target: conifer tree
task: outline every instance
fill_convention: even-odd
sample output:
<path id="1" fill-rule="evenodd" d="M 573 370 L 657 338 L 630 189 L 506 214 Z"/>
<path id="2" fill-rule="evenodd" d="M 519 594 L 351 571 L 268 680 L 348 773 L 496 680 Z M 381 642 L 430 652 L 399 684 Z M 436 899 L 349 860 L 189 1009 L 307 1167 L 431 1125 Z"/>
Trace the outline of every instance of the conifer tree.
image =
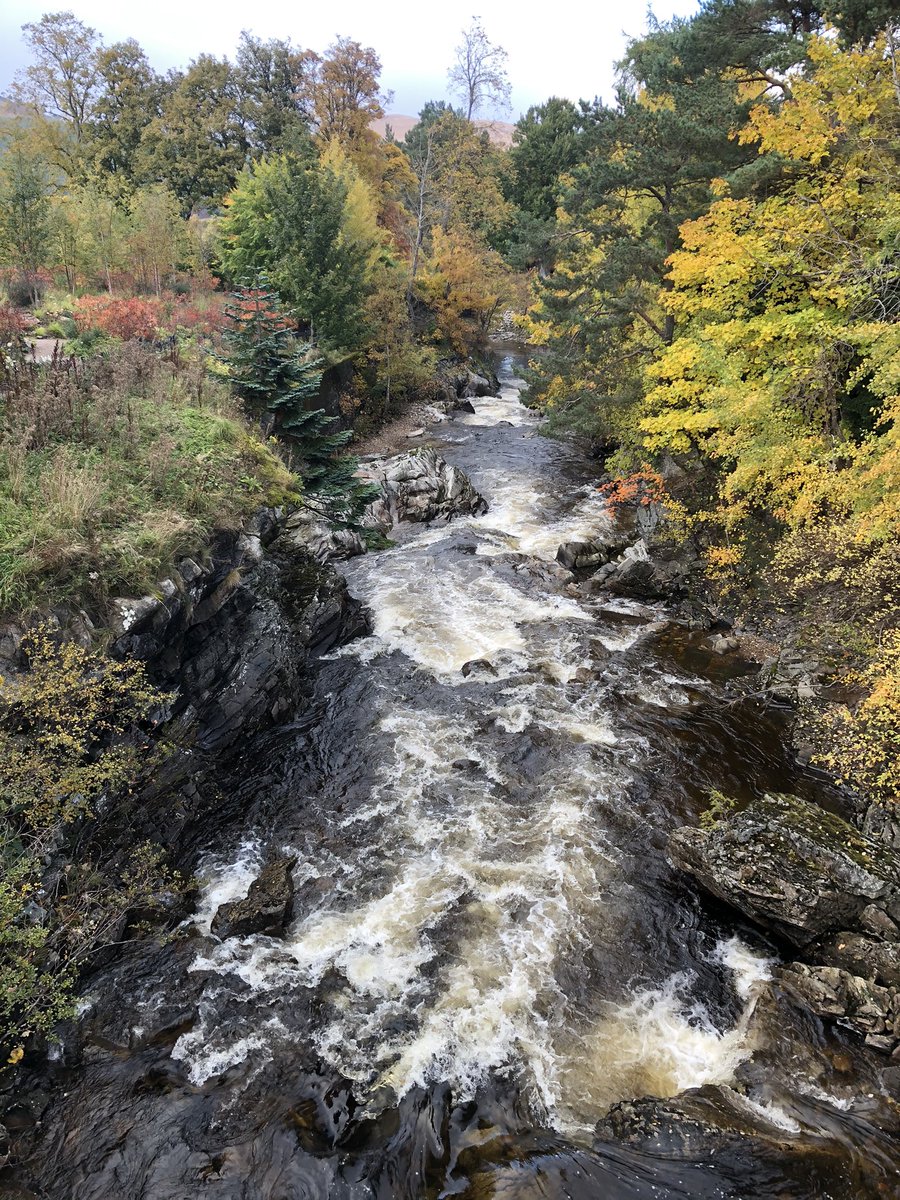
<path id="1" fill-rule="evenodd" d="M 338 421 L 314 404 L 320 392 L 323 364 L 310 343 L 298 340 L 293 323 L 282 309 L 279 298 L 262 276 L 251 285 L 237 289 L 225 311 L 230 324 L 224 335 L 225 350 L 221 360 L 227 365 L 235 392 L 263 425 L 269 425 L 289 447 L 291 459 L 301 478 L 304 492 L 313 507 L 334 525 L 348 527 L 356 525 L 365 507 L 378 491 L 356 479 L 357 459 L 341 454 L 353 432 L 336 428 Z"/>

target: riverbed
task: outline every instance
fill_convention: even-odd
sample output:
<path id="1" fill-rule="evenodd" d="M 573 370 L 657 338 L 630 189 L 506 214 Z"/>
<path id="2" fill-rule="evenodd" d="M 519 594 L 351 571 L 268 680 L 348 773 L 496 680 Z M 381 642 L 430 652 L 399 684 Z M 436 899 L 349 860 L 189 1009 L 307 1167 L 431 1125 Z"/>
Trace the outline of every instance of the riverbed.
<path id="1" fill-rule="evenodd" d="M 771 1197 L 822 1200 L 895 1194 L 895 1168 L 878 1098 L 840 1064 L 844 1036 L 787 1022 L 777 1046 L 756 1011 L 780 952 L 757 932 L 701 898 L 665 859 L 666 836 L 676 825 L 696 823 L 715 788 L 741 801 L 770 788 L 814 796 L 823 784 L 791 758 L 784 714 L 740 702 L 735 684 L 752 667 L 713 653 L 703 636 L 673 625 L 661 605 L 580 596 L 553 562 L 559 543 L 586 537 L 606 520 L 589 464 L 570 446 L 541 436 L 537 416 L 520 403 L 519 359 L 502 357 L 500 394 L 428 429 L 422 440 L 465 471 L 490 505 L 486 515 L 396 530 L 394 545 L 344 564 L 350 589 L 369 608 L 373 631 L 319 660 L 303 710 L 247 747 L 229 782 L 228 819 L 210 823 L 196 869 L 203 888 L 179 938 L 162 948 L 145 944 L 91 979 L 81 1009 L 93 1032 L 77 1066 L 62 1063 L 33 1174 L 46 1196 L 82 1200 L 287 1199 L 297 1197 Z M 595 1124 L 618 1102 L 715 1085 L 736 1088 L 779 1152 L 669 1157 L 594 1140 Z M 296 908 L 285 937 L 213 938 L 209 927 L 218 905 L 242 895 L 273 852 L 295 859 Z"/>

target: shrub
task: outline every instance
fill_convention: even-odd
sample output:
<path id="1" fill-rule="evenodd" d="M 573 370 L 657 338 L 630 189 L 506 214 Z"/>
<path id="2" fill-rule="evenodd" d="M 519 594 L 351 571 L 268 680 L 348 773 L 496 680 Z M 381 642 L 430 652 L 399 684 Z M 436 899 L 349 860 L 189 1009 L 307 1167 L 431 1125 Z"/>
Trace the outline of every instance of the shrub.
<path id="1" fill-rule="evenodd" d="M 196 552 L 213 529 L 234 528 L 260 504 L 282 504 L 296 497 L 296 480 L 278 456 L 246 424 L 225 383 L 210 376 L 204 356 L 193 350 L 165 360 L 142 342 L 115 343 L 85 362 L 60 357 L 48 366 L 0 364 L 0 613 L 74 600 L 102 616 L 107 597 L 148 591 L 179 555 Z"/>
<path id="2" fill-rule="evenodd" d="M 41 274 L 31 273 L 11 277 L 7 283 L 7 292 L 10 303 L 19 307 L 25 308 L 40 304 L 46 292 L 47 281 Z"/>
<path id="3" fill-rule="evenodd" d="M 827 747 L 818 754 L 818 761 L 853 789 L 892 806 L 896 805 L 900 796 L 900 631 L 893 630 L 885 634 L 879 647 L 863 669 L 845 675 L 841 682 L 862 692 L 862 697 L 854 706 L 842 705 L 825 717 L 821 740 Z"/>
<path id="4" fill-rule="evenodd" d="M 19 340 L 27 331 L 29 323 L 24 313 L 19 309 L 9 304 L 0 304 L 0 348 L 18 344 Z"/>
<path id="5" fill-rule="evenodd" d="M 164 317 L 159 301 L 135 297 L 123 298 L 112 296 L 85 296 L 78 300 L 74 312 L 74 321 L 79 334 L 98 332 L 126 341 L 138 339 L 148 341 L 153 339 Z"/>
<path id="6" fill-rule="evenodd" d="M 66 865 L 59 851 L 74 823 L 94 812 L 100 800 L 135 782 L 154 756 L 147 756 L 148 739 L 142 728 L 165 697 L 150 685 L 141 662 L 113 662 L 71 643 L 60 643 L 49 627 L 41 626 L 28 633 L 21 644 L 29 669 L 12 679 L 0 680 L 0 1044 L 11 1050 L 10 1061 L 19 1061 L 24 1040 L 34 1032 L 48 1033 L 55 1021 L 71 1012 L 71 994 L 79 966 L 120 929 L 127 910 L 158 888 L 161 880 L 176 885 L 180 882 L 162 867 L 161 855 L 140 847 L 134 860 L 106 874 L 86 857 Z"/>

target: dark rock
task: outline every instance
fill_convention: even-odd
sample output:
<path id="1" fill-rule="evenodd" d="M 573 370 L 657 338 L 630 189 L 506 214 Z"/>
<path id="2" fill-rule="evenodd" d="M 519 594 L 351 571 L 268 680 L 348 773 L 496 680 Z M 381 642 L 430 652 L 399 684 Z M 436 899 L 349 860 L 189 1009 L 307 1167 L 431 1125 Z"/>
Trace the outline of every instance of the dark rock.
<path id="1" fill-rule="evenodd" d="M 212 920 L 211 932 L 222 940 L 233 937 L 240 938 L 255 934 L 279 935 L 283 933 L 291 914 L 294 891 L 292 871 L 297 859 L 280 858 L 268 863 L 250 886 L 248 894 L 244 899 L 228 902 L 218 908 Z"/>
<path id="2" fill-rule="evenodd" d="M 844 931 L 859 932 L 865 911 L 867 924 L 872 920 L 871 906 L 893 919 L 900 914 L 900 855 L 862 835 L 843 819 L 791 795 L 773 794 L 753 801 L 747 808 L 720 821 L 711 831 L 683 827 L 673 833 L 669 842 L 669 855 L 674 864 L 693 875 L 709 891 L 803 948 L 817 938 Z"/>
<path id="3" fill-rule="evenodd" d="M 470 400 L 463 399 L 453 406 L 453 412 L 462 413 L 473 415 L 477 412 Z"/>
<path id="4" fill-rule="evenodd" d="M 842 931 L 810 946 L 807 952 L 814 961 L 823 962 L 888 987 L 900 987 L 900 945 L 895 941 L 881 941 L 873 937 L 847 931 Z"/>
<path id="5" fill-rule="evenodd" d="M 642 538 L 628 547 L 623 554 L 602 566 L 582 587 L 583 594 L 591 596 L 603 592 L 644 601 L 677 599 L 683 595 L 689 575 L 694 565 L 695 557 L 690 547 L 654 547 L 652 556 L 647 541 Z"/>
<path id="6" fill-rule="evenodd" d="M 493 665 L 489 661 L 482 659 L 477 660 L 470 660 L 462 665 L 461 672 L 464 677 L 468 677 L 472 675 L 485 674 L 496 676 L 497 672 Z"/>
<path id="7" fill-rule="evenodd" d="M 589 541 L 572 541 L 561 544 L 556 553 L 556 559 L 561 565 L 570 570 L 580 570 L 601 566 L 620 556 L 627 548 L 627 543 L 619 541 L 611 541 L 598 539 Z"/>
<path id="8" fill-rule="evenodd" d="M 792 963 L 777 970 L 776 978 L 795 993 L 817 1016 L 845 1023 L 864 1036 L 867 1044 L 882 1052 L 890 1053 L 900 1040 L 900 991 L 880 986 L 869 980 L 833 966 L 811 966 L 801 963 Z"/>
<path id="9" fill-rule="evenodd" d="M 740 1094 L 725 1086 L 708 1085 L 688 1090 L 670 1099 L 644 1098 L 617 1103 L 595 1128 L 595 1144 L 612 1143 L 637 1151 L 668 1158 L 698 1161 L 739 1146 L 756 1154 L 775 1151 L 787 1138 L 786 1133 L 768 1122 L 745 1102 Z"/>

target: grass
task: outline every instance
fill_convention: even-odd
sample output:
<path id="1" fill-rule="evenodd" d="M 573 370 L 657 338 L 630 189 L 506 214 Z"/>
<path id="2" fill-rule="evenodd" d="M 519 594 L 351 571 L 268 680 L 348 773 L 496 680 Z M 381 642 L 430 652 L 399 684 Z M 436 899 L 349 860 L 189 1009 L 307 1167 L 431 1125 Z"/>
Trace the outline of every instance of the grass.
<path id="1" fill-rule="evenodd" d="M 31 611 L 70 601 L 100 613 L 109 597 L 147 592 L 180 555 L 197 552 L 214 529 L 235 528 L 261 504 L 281 504 L 292 497 L 297 483 L 275 452 L 248 424 L 223 383 L 208 376 L 200 353 L 175 365 L 138 346 L 122 344 L 87 364 L 58 363 L 49 367 L 0 366 L 0 613 Z"/>

